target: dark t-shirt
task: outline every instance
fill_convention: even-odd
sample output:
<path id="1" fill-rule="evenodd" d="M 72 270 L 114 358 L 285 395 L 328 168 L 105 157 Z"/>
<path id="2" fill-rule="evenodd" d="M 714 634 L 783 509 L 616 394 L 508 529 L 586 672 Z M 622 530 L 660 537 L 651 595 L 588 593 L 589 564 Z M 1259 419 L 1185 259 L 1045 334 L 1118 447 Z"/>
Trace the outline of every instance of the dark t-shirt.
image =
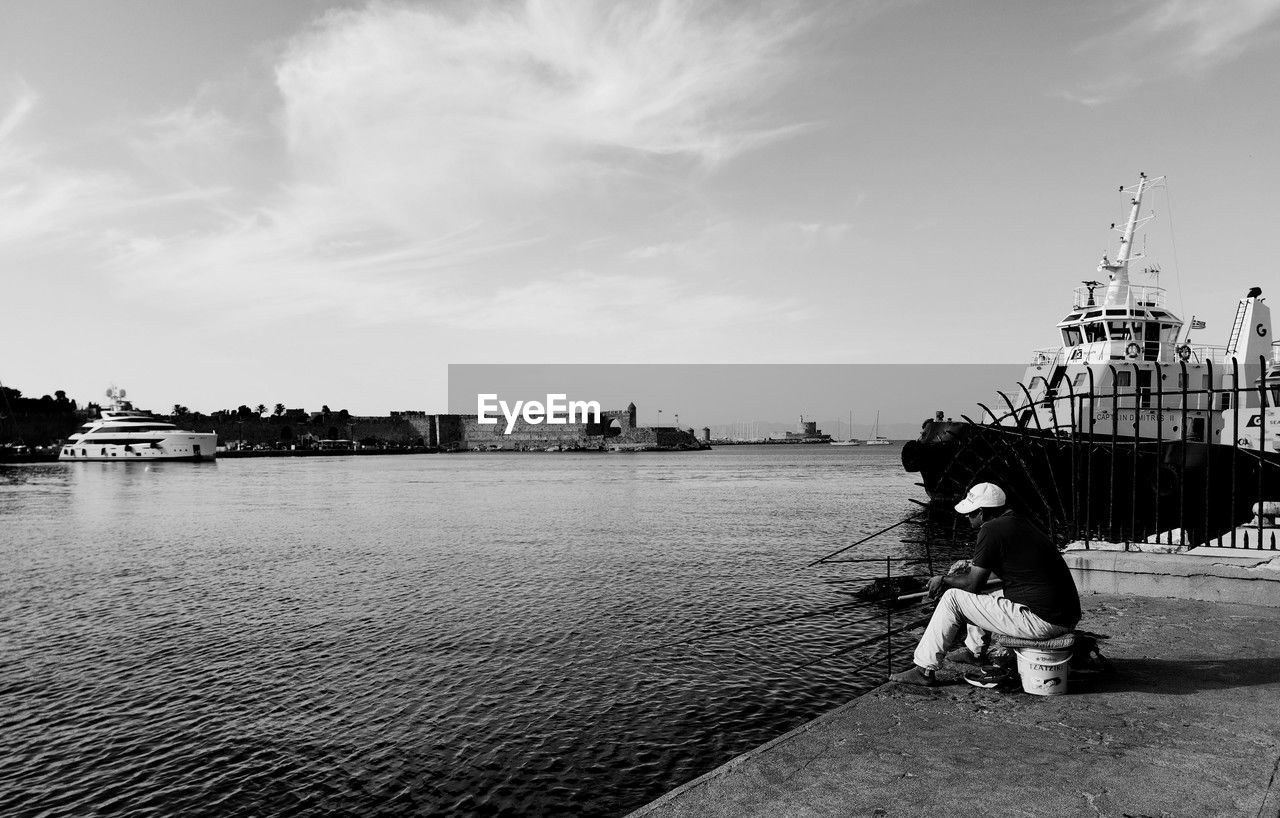
<path id="1" fill-rule="evenodd" d="M 1047 537 L 1034 527 L 1010 511 L 1002 515 L 984 523 L 978 532 L 973 564 L 997 575 L 1004 581 L 1004 597 L 1025 606 L 1045 621 L 1072 629 L 1081 617 L 1079 596 L 1069 569 L 1059 551 Z"/>

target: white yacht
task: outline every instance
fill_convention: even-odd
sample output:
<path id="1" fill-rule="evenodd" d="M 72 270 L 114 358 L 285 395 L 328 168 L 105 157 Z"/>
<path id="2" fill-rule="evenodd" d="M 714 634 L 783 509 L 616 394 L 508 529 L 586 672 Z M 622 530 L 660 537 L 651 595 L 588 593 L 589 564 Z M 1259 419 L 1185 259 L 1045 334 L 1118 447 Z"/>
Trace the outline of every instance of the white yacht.
<path id="1" fill-rule="evenodd" d="M 175 424 L 153 417 L 147 412 L 135 410 L 125 398 L 125 391 L 112 388 L 106 394 L 112 401 L 111 408 L 102 410 L 100 418 L 86 423 L 69 436 L 61 448 L 59 460 L 105 461 L 122 459 L 135 460 L 213 460 L 216 456 L 216 432 L 194 432 L 180 429 Z"/>

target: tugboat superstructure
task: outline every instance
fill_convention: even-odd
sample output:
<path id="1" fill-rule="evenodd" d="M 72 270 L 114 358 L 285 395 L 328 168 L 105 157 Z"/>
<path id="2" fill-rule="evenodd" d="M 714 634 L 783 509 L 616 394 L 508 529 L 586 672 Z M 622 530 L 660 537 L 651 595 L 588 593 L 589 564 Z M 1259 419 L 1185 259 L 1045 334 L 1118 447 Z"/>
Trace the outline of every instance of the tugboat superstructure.
<path id="1" fill-rule="evenodd" d="M 1114 260 L 1104 255 L 1097 269 L 1100 280 L 1085 281 L 1075 289 L 1071 310 L 1058 324 L 1062 342 L 1060 348 L 1036 350 L 1011 407 L 998 406 L 983 419 L 987 422 L 1108 437 L 1114 433 L 1148 439 L 1218 442 L 1224 433 L 1238 438 L 1232 403 L 1221 398 L 1237 385 L 1252 385 L 1259 373 L 1259 360 L 1271 356 L 1270 311 L 1256 286 L 1239 302 L 1233 327 L 1226 346 L 1197 345 L 1190 340 L 1191 332 L 1204 326 L 1193 321 L 1183 334 L 1184 322 L 1168 305 L 1165 290 L 1157 285 L 1131 284 L 1129 264 L 1140 257 L 1131 254 L 1135 231 L 1154 216 L 1140 216 L 1144 193 L 1165 181 L 1141 176 L 1136 186 L 1121 189 L 1131 194 L 1129 215 Z M 1254 410 L 1261 406 L 1257 392 L 1243 391 L 1241 409 Z M 1158 275 L 1151 267 L 1142 273 Z M 1216 394 L 1218 406 L 1209 397 Z"/>
<path id="2" fill-rule="evenodd" d="M 129 460 L 214 460 L 216 456 L 216 433 L 206 433 L 183 430 L 172 423 L 155 418 L 150 413 L 136 410 L 126 398 L 125 390 L 112 387 L 106 394 L 112 401 L 111 408 L 102 410 L 100 417 L 81 426 L 62 445 L 59 459 L 82 461 Z"/>
<path id="3" fill-rule="evenodd" d="M 902 463 L 908 471 L 919 472 L 931 500 L 951 504 L 975 482 L 996 481 L 1040 524 L 1064 537 L 1130 540 L 1151 537 L 1207 537 L 1247 520 L 1253 505 L 1280 498 L 1280 411 L 1267 406 L 1280 403 L 1280 359 L 1273 358 L 1270 311 L 1257 286 L 1240 299 L 1224 346 L 1201 345 L 1190 336 L 1206 327 L 1202 321 L 1184 322 L 1170 306 L 1153 266 L 1139 272 L 1152 278 L 1148 284 L 1131 282 L 1130 265 L 1143 256 L 1133 251 L 1136 230 L 1155 216 L 1142 214 L 1144 195 L 1165 181 L 1142 175 L 1135 186 L 1120 189 L 1129 195 L 1128 215 L 1114 256 L 1104 255 L 1095 276 L 1074 289 L 1071 307 L 1057 324 L 1061 345 L 1035 351 L 1021 381 L 982 408 L 977 420 L 925 420 L 920 438 L 903 446 Z"/>

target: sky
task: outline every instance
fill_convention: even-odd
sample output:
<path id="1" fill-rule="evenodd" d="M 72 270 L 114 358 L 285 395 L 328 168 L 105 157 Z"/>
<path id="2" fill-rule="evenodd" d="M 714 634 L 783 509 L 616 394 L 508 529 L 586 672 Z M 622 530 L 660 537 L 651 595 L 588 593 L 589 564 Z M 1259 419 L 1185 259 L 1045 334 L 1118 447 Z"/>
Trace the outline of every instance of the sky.
<path id="1" fill-rule="evenodd" d="M 118 384 L 144 408 L 212 410 L 257 403 L 378 415 L 396 409 L 446 410 L 449 364 L 985 364 L 1026 362 L 1032 349 L 1051 346 L 1075 285 L 1091 277 L 1126 209 L 1118 189 L 1145 173 L 1168 178 L 1149 198 L 1157 217 L 1140 238 L 1176 312 L 1208 321 L 1204 343 L 1224 343 L 1236 302 L 1280 257 L 1273 193 L 1279 186 L 1280 0 L 1083 0 L 1071 3 L 981 2 L 425 2 L 0 0 L 0 381 L 34 397 L 60 389 L 83 402 Z"/>

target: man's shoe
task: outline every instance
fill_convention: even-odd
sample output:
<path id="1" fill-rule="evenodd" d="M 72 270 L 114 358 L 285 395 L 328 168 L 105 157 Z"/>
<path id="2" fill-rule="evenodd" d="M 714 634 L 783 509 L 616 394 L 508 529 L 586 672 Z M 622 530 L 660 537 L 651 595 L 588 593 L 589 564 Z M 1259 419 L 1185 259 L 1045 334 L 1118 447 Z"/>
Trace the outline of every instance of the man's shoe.
<path id="1" fill-rule="evenodd" d="M 982 656 L 976 655 L 966 646 L 962 646 L 945 654 L 945 659 L 949 662 L 957 664 L 978 665 L 982 665 Z"/>
<path id="2" fill-rule="evenodd" d="M 914 666 L 911 669 L 897 673 L 891 674 L 890 681 L 900 683 L 931 687 L 937 685 L 938 683 L 935 677 L 934 671 Z"/>
<path id="3" fill-rule="evenodd" d="M 1012 679 L 1014 675 L 1008 669 L 997 666 L 989 666 L 976 669 L 965 673 L 964 678 L 966 682 L 973 686 L 987 689 L 994 688 Z"/>

